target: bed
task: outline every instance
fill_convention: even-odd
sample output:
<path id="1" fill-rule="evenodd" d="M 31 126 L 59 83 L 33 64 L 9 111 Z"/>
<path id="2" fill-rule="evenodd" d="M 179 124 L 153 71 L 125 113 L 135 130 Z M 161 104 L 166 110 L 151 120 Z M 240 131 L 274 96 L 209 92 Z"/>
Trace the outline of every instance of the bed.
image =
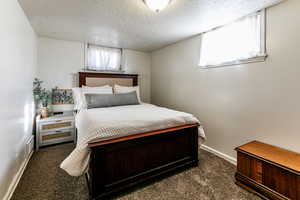
<path id="1" fill-rule="evenodd" d="M 84 161 L 88 167 L 84 170 L 89 189 L 90 199 L 99 199 L 115 193 L 123 191 L 128 188 L 144 182 L 151 179 L 169 174 L 177 170 L 198 166 L 198 155 L 199 123 L 192 120 L 187 120 L 183 123 L 169 123 L 167 128 L 163 128 L 158 124 L 156 128 L 148 129 L 137 129 L 130 134 L 117 137 L 110 137 L 100 140 L 90 140 L 87 144 L 89 158 Z M 99 86 L 107 84 L 118 84 L 128 86 L 138 86 L 138 75 L 130 74 L 84 73 L 86 72 L 79 72 L 79 86 Z M 172 113 L 172 111 L 163 108 L 153 107 L 149 103 L 137 106 L 117 108 L 110 108 L 112 113 L 128 113 L 128 110 L 135 109 L 133 113 L 146 113 L 152 109 L 156 110 L 161 116 L 164 111 Z M 92 109 L 92 113 L 97 114 L 99 111 Z M 99 117 L 105 115 L 106 110 Z M 69 165 L 74 168 L 74 163 Z M 82 116 L 82 120 L 88 117 Z M 177 111 L 173 113 L 180 115 Z M 157 115 L 153 115 L 154 120 Z M 75 154 L 74 158 L 78 157 Z"/>

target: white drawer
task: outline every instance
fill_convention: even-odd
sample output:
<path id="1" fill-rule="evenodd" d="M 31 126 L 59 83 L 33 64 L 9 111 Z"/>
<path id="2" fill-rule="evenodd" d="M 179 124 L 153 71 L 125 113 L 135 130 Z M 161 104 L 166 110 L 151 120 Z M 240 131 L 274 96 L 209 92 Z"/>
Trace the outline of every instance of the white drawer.
<path id="1" fill-rule="evenodd" d="M 67 129 L 54 131 L 41 133 L 39 139 L 40 143 L 39 141 L 40 146 L 48 145 L 53 144 L 65 142 L 72 141 L 74 140 L 74 130 L 73 128 L 71 129 Z"/>
<path id="2" fill-rule="evenodd" d="M 47 122 L 40 123 L 39 128 L 39 129 L 41 133 L 44 132 L 57 131 L 59 130 L 70 129 L 74 127 L 74 121 L 72 120 L 55 120 L 57 121 Z"/>

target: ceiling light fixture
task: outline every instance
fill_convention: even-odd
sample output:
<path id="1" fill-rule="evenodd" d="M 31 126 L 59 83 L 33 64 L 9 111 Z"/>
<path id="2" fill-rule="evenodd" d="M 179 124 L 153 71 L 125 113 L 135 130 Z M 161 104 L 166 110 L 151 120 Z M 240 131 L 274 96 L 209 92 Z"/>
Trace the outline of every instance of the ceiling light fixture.
<path id="1" fill-rule="evenodd" d="M 144 0 L 145 4 L 152 10 L 156 12 L 160 12 L 162 10 L 166 8 L 171 1 L 172 0 Z"/>

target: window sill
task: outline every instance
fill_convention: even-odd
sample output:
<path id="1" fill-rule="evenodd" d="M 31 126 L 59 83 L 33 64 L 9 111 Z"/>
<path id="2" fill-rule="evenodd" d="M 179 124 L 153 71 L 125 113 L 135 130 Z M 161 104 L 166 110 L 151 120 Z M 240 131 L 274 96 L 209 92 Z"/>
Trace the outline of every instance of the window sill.
<path id="1" fill-rule="evenodd" d="M 213 68 L 226 67 L 231 66 L 245 64 L 260 62 L 264 62 L 266 59 L 268 55 L 262 55 L 264 56 L 259 56 L 247 59 L 234 61 L 230 62 L 228 62 L 216 65 L 207 65 L 203 66 L 199 65 L 201 69 L 202 68 L 204 69 Z"/>
<path id="2" fill-rule="evenodd" d="M 125 71 L 123 70 L 94 70 L 88 69 L 85 69 L 81 70 L 81 72 L 85 72 L 96 73 L 125 73 Z"/>

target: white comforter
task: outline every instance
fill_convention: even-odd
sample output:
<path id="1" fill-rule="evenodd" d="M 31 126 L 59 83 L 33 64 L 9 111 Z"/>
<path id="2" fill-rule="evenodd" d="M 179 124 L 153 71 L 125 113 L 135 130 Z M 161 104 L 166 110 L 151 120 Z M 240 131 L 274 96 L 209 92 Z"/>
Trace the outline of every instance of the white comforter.
<path id="1" fill-rule="evenodd" d="M 73 176 L 80 176 L 86 171 L 89 162 L 90 150 L 87 144 L 91 141 L 98 141 L 130 135 L 178 126 L 182 125 L 195 123 L 199 122 L 194 116 L 190 114 L 148 104 L 142 104 L 138 105 L 135 105 L 92 109 L 80 111 L 76 116 L 75 121 L 78 133 L 78 137 L 77 146 L 69 156 L 61 163 L 60 167 L 66 171 L 69 174 Z M 201 126 L 199 129 L 199 140 L 202 144 L 205 138 L 205 134 Z"/>

